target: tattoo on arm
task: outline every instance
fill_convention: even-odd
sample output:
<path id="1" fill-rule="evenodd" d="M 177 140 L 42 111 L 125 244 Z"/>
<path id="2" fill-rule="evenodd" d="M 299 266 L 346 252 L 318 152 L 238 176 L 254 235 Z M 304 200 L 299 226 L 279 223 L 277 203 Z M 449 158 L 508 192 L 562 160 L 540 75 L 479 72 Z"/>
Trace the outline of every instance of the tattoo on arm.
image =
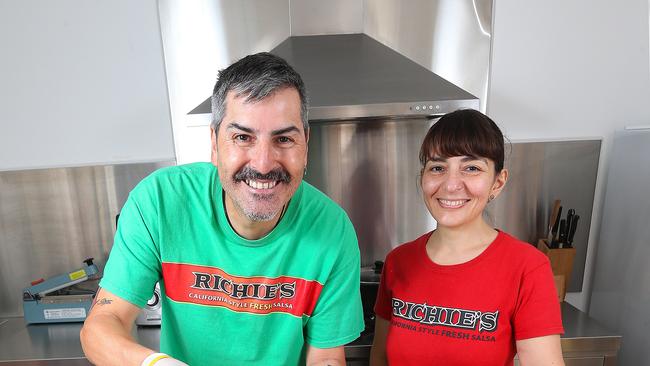
<path id="1" fill-rule="evenodd" d="M 102 305 L 112 304 L 113 300 L 105 298 L 103 298 L 99 300 L 94 303 L 101 306 Z"/>
<path id="2" fill-rule="evenodd" d="M 100 298 L 95 298 L 93 301 L 93 302 L 90 309 L 92 310 L 95 306 L 96 305 L 100 306 L 112 304 L 113 300 L 105 298 L 98 299 Z"/>

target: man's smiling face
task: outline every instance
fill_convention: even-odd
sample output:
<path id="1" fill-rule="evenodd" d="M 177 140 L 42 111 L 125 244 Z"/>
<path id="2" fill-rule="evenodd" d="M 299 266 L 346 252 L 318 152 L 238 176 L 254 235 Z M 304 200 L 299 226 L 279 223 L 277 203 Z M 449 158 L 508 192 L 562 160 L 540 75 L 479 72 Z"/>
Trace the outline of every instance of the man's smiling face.
<path id="1" fill-rule="evenodd" d="M 218 128 L 218 133 L 211 131 L 212 149 L 212 162 L 218 169 L 219 177 L 226 195 L 226 207 L 235 207 L 237 212 L 228 212 L 228 216 L 234 226 L 238 223 L 246 224 L 270 221 L 277 217 L 293 195 L 300 184 L 307 161 L 307 148 L 308 136 L 305 132 L 301 118 L 301 107 L 299 94 L 294 88 L 288 87 L 276 91 L 260 101 L 246 102 L 246 96 L 236 97 L 234 92 L 229 92 L 226 97 L 226 112 Z"/>

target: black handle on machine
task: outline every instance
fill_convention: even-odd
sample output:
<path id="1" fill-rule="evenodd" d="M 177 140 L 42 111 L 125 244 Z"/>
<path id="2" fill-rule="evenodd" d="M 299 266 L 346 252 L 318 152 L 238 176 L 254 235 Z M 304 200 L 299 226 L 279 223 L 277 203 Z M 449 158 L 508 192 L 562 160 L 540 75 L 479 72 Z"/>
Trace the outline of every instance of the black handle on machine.
<path id="1" fill-rule="evenodd" d="M 375 274 L 381 274 L 382 270 L 383 270 L 384 262 L 379 260 L 378 260 L 374 262 L 374 264 L 373 269 Z"/>

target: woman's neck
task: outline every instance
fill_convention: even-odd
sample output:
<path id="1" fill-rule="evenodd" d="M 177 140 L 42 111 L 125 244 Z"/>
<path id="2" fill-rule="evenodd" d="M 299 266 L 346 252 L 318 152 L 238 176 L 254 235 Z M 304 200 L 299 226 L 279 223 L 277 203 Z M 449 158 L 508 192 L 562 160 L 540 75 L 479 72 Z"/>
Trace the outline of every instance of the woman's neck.
<path id="1" fill-rule="evenodd" d="M 499 233 L 481 218 L 473 223 L 465 225 L 461 227 L 448 227 L 440 226 L 433 232 L 426 245 L 428 255 L 433 262 L 444 265 L 450 265 L 463 263 L 473 259 L 482 253 L 494 240 Z"/>

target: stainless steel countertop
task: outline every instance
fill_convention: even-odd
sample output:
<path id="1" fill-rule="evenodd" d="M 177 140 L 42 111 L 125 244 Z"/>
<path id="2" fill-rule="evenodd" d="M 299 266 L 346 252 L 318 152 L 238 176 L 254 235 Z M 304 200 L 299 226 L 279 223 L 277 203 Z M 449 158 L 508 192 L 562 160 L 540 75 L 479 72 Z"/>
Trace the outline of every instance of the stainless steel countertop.
<path id="1" fill-rule="evenodd" d="M 0 320 L 0 365 L 5 363 L 25 365 L 43 365 L 39 361 L 47 360 L 57 361 L 62 365 L 87 365 L 91 364 L 85 359 L 80 343 L 79 334 L 83 323 L 34 324 L 27 326 L 22 317 L 17 317 Z M 144 346 L 158 350 L 160 327 L 134 327 L 132 333 L 135 339 Z"/>
<path id="2" fill-rule="evenodd" d="M 562 317 L 565 333 L 562 337 L 561 341 L 564 358 L 573 357 L 596 356 L 615 357 L 620 349 L 622 336 L 607 329 L 588 315 L 565 302 L 561 304 Z"/>
<path id="3" fill-rule="evenodd" d="M 16 363 L 22 365 L 43 365 L 37 361 L 49 360 L 48 365 L 87 365 L 79 340 L 79 333 L 82 323 L 43 324 L 26 326 L 22 317 L 15 318 L 0 319 L 0 363 Z M 565 357 L 575 357 L 588 355 L 609 356 L 615 356 L 620 347 L 621 337 L 605 328 L 586 314 L 566 303 L 561 304 L 565 333 L 562 337 L 562 346 Z M 157 350 L 159 349 L 159 337 L 160 327 L 134 327 L 133 332 L 134 337 L 144 346 Z M 372 340 L 370 336 L 353 342 L 346 347 L 346 356 L 354 359 L 367 357 Z"/>

